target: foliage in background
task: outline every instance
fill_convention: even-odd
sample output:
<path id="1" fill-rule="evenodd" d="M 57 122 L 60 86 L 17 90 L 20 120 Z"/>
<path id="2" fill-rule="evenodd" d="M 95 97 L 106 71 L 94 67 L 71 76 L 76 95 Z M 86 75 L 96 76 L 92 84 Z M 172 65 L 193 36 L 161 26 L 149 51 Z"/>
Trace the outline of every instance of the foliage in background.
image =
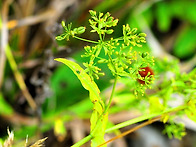
<path id="1" fill-rule="evenodd" d="M 172 54 L 180 59 L 184 59 L 185 60 L 189 58 L 194 56 L 196 52 L 196 49 L 195 38 L 190 36 L 195 36 L 196 34 L 196 14 L 192 12 L 195 11 L 196 7 L 196 1 L 189 0 L 187 1 L 178 1 L 173 0 L 169 1 L 160 1 L 153 4 L 152 6 L 148 7 L 142 11 L 141 9 L 141 15 L 144 16 L 145 20 L 152 29 L 159 40 L 163 42 L 163 46 L 164 46 L 166 50 L 172 50 Z M 136 26 L 140 26 L 137 21 L 137 17 L 132 14 L 130 14 L 128 18 L 128 22 Z M 169 35 L 168 32 L 172 32 Z M 170 42 L 166 41 L 170 39 Z M 148 5 L 148 3 L 145 4 Z"/>

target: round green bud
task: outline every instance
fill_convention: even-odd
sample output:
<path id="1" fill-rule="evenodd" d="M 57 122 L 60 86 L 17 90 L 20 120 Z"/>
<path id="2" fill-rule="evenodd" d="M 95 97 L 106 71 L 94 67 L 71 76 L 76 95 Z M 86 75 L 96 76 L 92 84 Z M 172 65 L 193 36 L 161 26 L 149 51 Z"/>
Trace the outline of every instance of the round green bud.
<path id="1" fill-rule="evenodd" d="M 146 52 L 144 52 L 141 54 L 142 58 L 146 58 L 144 57 L 148 56 L 148 53 Z"/>

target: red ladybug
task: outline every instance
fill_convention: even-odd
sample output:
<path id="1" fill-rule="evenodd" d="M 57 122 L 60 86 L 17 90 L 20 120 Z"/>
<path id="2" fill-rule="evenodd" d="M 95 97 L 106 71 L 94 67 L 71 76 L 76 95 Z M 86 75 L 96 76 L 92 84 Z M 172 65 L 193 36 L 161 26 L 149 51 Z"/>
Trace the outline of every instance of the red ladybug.
<path id="1" fill-rule="evenodd" d="M 152 75 L 154 75 L 154 74 L 153 70 L 149 67 L 146 67 L 142 68 L 139 69 L 145 69 L 141 71 L 137 71 L 139 72 L 140 76 L 145 78 L 147 76 L 147 74 L 148 76 Z M 137 81 L 141 84 L 145 84 L 145 81 L 143 80 L 137 79 Z M 151 73 L 148 75 L 148 73 L 148 72 Z"/>

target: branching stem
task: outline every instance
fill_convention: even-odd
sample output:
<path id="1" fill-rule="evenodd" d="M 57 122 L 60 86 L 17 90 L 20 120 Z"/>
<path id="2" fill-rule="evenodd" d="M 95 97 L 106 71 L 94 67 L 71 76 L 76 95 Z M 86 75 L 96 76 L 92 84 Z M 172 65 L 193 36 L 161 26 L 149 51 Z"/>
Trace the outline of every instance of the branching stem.
<path id="1" fill-rule="evenodd" d="M 139 129 L 152 123 L 159 120 L 161 117 L 162 116 L 157 116 L 159 117 L 156 117 L 151 120 L 149 120 L 135 127 L 130 129 L 131 130 L 126 131 L 119 135 L 114 137 L 111 139 L 97 146 L 98 147 L 100 147 L 106 144 L 115 140 L 119 138 L 121 138 Z"/>
<path id="2" fill-rule="evenodd" d="M 135 127 L 134 127 L 127 131 L 117 136 L 116 136 L 113 138 L 103 143 L 96 147 L 100 147 L 104 145 L 117 139 L 125 136 L 139 129 L 152 123 L 161 119 L 163 114 L 168 113 L 174 113 L 187 108 L 187 106 L 185 105 L 181 105 L 183 106 L 180 106 L 173 108 L 167 110 L 160 113 L 156 113 L 149 115 L 144 115 L 140 117 L 138 117 L 134 119 L 132 119 L 128 121 L 121 123 L 113 127 L 106 130 L 105 133 L 115 130 L 125 127 L 129 125 L 135 124 L 142 121 L 146 120 L 148 121 L 146 121 Z"/>
<path id="3" fill-rule="evenodd" d="M 98 44 L 98 42 L 86 39 L 75 36 L 72 37 L 75 38 L 79 40 L 91 43 Z"/>
<path id="4" fill-rule="evenodd" d="M 145 121 L 146 120 L 151 119 L 158 116 L 168 113 L 176 112 L 184 109 L 187 108 L 187 105 L 181 105 L 183 106 L 179 106 L 177 107 L 168 109 L 162 112 L 155 113 L 143 115 L 139 117 L 123 122 L 116 125 L 110 128 L 105 131 L 106 133 L 122 128 L 130 125 L 135 124 L 139 122 Z"/>

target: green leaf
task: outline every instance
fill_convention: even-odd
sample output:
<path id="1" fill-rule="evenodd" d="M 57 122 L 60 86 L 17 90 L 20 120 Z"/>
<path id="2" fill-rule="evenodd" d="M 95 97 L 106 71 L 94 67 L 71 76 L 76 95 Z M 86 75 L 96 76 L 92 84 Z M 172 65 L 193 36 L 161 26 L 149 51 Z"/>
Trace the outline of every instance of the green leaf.
<path id="1" fill-rule="evenodd" d="M 72 61 L 62 58 L 59 58 L 55 59 L 55 60 L 63 63 L 69 67 L 74 73 L 77 76 L 81 83 L 84 88 L 89 91 L 89 94 L 91 102 L 94 104 L 96 103 L 96 107 L 95 105 L 94 110 L 98 112 L 100 114 L 101 114 L 104 107 L 104 104 L 99 95 L 100 91 L 98 87 L 95 82 L 91 80 L 90 76 L 85 72 L 83 68 L 82 68 L 76 63 Z M 102 107 L 102 109 L 99 108 Z M 99 105 L 101 106 L 98 106 Z"/>
<path id="2" fill-rule="evenodd" d="M 90 119 L 91 127 L 91 131 L 94 129 L 98 120 L 98 116 L 99 118 L 98 113 L 97 111 L 93 111 Z"/>
<path id="3" fill-rule="evenodd" d="M 185 83 L 182 81 L 174 81 L 172 84 L 172 86 L 183 87 L 185 86 Z"/>
<path id="4" fill-rule="evenodd" d="M 101 99 L 99 95 L 100 92 L 98 87 L 95 82 L 91 80 L 88 74 L 86 74 L 86 73 L 82 67 L 76 63 L 72 61 L 62 58 L 59 58 L 55 59 L 55 60 L 65 64 L 66 65 L 71 69 L 78 78 L 80 81 L 82 85 L 85 89 L 89 91 L 91 101 L 93 102 L 96 101 L 100 101 Z"/>
<path id="5" fill-rule="evenodd" d="M 6 115 L 10 115 L 13 114 L 13 110 L 11 106 L 4 100 L 2 93 L 0 93 L 0 114 Z"/>
<path id="6" fill-rule="evenodd" d="M 168 6 L 166 2 L 160 2 L 157 7 L 156 12 L 158 22 L 158 26 L 161 31 L 167 31 L 170 26 L 171 21 L 170 17 L 171 19 L 169 8 L 168 10 Z"/>
<path id="7" fill-rule="evenodd" d="M 186 29 L 182 31 L 180 35 L 178 37 L 174 45 L 174 53 L 177 57 L 182 58 L 184 58 L 191 55 L 195 55 L 194 54 L 196 50 L 196 46 L 195 41 L 196 43 L 196 38 L 192 36 L 196 36 L 196 29 L 194 28 L 186 28 Z"/>
<path id="8" fill-rule="evenodd" d="M 107 122 L 107 115 L 102 115 L 103 113 L 104 108 L 104 104 L 99 95 L 100 92 L 98 87 L 95 82 L 91 80 L 90 76 L 85 72 L 83 68 L 82 68 L 76 63 L 72 61 L 62 58 L 57 58 L 55 60 L 65 64 L 66 65 L 71 69 L 80 81 L 82 85 L 85 89 L 89 91 L 89 96 L 92 103 L 94 104 L 93 111 L 90 121 L 91 121 L 91 131 L 95 132 L 91 135 L 94 135 L 92 141 L 92 145 L 93 147 L 99 145 L 99 144 L 104 142 L 105 127 Z"/>
<path id="9" fill-rule="evenodd" d="M 104 137 L 106 127 L 108 119 L 108 113 L 106 114 L 101 116 L 100 121 L 98 121 L 96 128 L 96 130 L 94 130 L 93 135 L 94 138 L 91 140 L 91 147 L 96 147 L 101 144 L 105 142 Z M 103 145 L 102 147 L 107 147 L 107 145 Z"/>
<path id="10" fill-rule="evenodd" d="M 160 101 L 158 97 L 150 97 L 149 99 L 150 107 L 150 111 L 151 113 L 156 112 L 160 112 L 164 110 L 164 106 L 160 103 Z"/>

